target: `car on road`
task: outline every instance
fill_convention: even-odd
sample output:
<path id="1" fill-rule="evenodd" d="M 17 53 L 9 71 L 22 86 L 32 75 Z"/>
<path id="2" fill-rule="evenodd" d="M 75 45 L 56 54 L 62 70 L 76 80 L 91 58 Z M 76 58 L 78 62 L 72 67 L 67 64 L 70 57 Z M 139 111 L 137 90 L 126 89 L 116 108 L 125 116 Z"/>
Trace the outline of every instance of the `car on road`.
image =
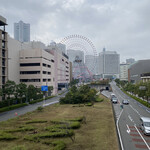
<path id="1" fill-rule="evenodd" d="M 126 99 L 124 99 L 122 102 L 122 104 L 127 104 L 125 105 L 129 104 L 129 101 Z"/>
<path id="2" fill-rule="evenodd" d="M 113 92 L 110 96 L 111 102 L 113 98 L 116 98 L 115 94 Z"/>
<path id="3" fill-rule="evenodd" d="M 140 117 L 140 122 L 141 120 L 140 127 L 141 129 L 145 135 L 150 135 L 150 118 L 148 117 Z"/>
<path id="4" fill-rule="evenodd" d="M 118 103 L 118 99 L 115 97 L 112 98 L 112 103 Z"/>

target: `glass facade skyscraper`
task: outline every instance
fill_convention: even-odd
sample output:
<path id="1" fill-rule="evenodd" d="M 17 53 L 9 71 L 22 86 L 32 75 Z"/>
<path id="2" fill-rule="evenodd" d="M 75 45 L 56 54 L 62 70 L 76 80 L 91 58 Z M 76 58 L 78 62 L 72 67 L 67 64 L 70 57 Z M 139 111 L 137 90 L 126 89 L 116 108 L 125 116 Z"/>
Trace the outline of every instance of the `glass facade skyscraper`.
<path id="1" fill-rule="evenodd" d="M 26 23 L 22 22 L 24 21 L 19 21 L 19 23 L 14 23 L 14 39 L 15 39 L 21 42 L 30 42 L 30 24 Z"/>

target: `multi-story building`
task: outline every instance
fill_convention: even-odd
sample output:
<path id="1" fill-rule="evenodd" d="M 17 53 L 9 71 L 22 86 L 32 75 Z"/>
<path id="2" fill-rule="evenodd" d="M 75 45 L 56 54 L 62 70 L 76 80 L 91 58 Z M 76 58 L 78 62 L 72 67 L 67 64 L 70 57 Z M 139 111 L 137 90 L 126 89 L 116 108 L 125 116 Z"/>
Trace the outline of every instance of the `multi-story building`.
<path id="1" fill-rule="evenodd" d="M 150 72 L 150 59 L 146 59 L 148 60 L 139 60 L 130 66 L 128 70 L 128 81 L 133 83 L 137 83 L 138 81 L 142 80 L 141 75 L 141 74 Z"/>
<path id="2" fill-rule="evenodd" d="M 126 64 L 132 64 L 136 61 L 135 60 L 134 58 L 128 58 L 130 59 L 126 59 Z"/>
<path id="3" fill-rule="evenodd" d="M 24 21 L 19 21 L 19 23 L 14 23 L 14 38 L 19 41 L 22 42 L 29 42 L 30 40 L 30 24 L 26 23 L 22 22 Z"/>
<path id="4" fill-rule="evenodd" d="M 103 50 L 104 51 L 100 53 L 99 56 L 99 66 L 100 74 L 102 77 L 103 78 L 119 78 L 120 68 L 120 55 L 116 53 L 118 52 L 112 51 L 105 51 L 105 47 Z"/>
<path id="5" fill-rule="evenodd" d="M 123 63 L 121 64 L 120 65 L 120 80 L 123 80 L 128 81 L 128 72 L 129 64 Z"/>
<path id="6" fill-rule="evenodd" d="M 4 17 L 0 16 L 0 88 L 2 88 L 4 84 L 5 84 L 8 79 L 8 51 L 7 42 L 8 44 L 7 39 L 7 32 L 5 30 L 5 26 L 7 25 L 6 20 Z"/>
<path id="7" fill-rule="evenodd" d="M 52 86 L 55 88 L 55 75 L 53 69 L 54 71 L 54 56 L 44 50 L 38 49 L 30 49 L 26 50 L 21 50 L 20 53 L 20 82 L 23 82 L 28 85 L 34 85 L 34 86 L 39 88 L 43 85 Z"/>
<path id="8" fill-rule="evenodd" d="M 14 81 L 15 81 L 16 84 L 19 84 L 20 82 L 20 66 L 19 68 L 20 64 L 19 53 L 21 50 L 34 49 L 38 48 L 42 49 L 46 47 L 43 43 L 34 41 L 32 42 L 25 42 L 23 43 L 10 37 L 10 36 L 7 37 L 8 41 L 8 59 L 9 57 L 8 64 L 8 79 Z"/>
<path id="9" fill-rule="evenodd" d="M 142 73 L 141 75 L 141 78 L 143 82 L 150 82 L 150 72 L 146 73 Z"/>
<path id="10" fill-rule="evenodd" d="M 46 51 L 53 55 L 54 57 L 54 71 L 53 69 L 54 73 L 55 89 L 55 93 L 57 93 L 57 91 L 63 88 L 67 88 L 69 83 L 70 83 L 70 74 L 71 76 L 70 69 L 70 64 L 68 56 L 62 52 L 58 50 L 53 48 L 54 49 L 47 49 Z"/>

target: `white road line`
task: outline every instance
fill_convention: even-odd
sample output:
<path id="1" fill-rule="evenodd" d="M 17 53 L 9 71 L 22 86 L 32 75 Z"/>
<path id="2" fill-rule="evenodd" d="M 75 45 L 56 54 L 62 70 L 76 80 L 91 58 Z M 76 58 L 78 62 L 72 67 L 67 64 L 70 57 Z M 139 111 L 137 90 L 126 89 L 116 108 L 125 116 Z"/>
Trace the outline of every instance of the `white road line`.
<path id="1" fill-rule="evenodd" d="M 117 124 L 116 122 L 118 133 L 121 146 L 121 149 L 124 150 L 124 149 L 121 137 L 118 125 L 119 120 L 123 111 L 123 108 L 117 120 Z"/>
<path id="2" fill-rule="evenodd" d="M 53 104 L 60 102 L 58 101 L 53 101 L 55 102 L 46 103 L 48 104 L 43 104 L 43 107 Z"/>
<path id="3" fill-rule="evenodd" d="M 128 117 L 129 118 L 132 123 L 133 121 L 133 120 L 129 114 Z"/>
<path id="4" fill-rule="evenodd" d="M 134 126 L 141 137 L 149 150 L 150 150 L 150 147 L 149 146 L 139 131 L 136 126 L 135 124 Z"/>
<path id="5" fill-rule="evenodd" d="M 139 112 L 134 108 L 133 107 L 131 104 L 130 107 L 140 116 L 141 116 Z"/>
<path id="6" fill-rule="evenodd" d="M 128 125 L 126 123 L 128 135 L 130 133 L 130 129 Z"/>

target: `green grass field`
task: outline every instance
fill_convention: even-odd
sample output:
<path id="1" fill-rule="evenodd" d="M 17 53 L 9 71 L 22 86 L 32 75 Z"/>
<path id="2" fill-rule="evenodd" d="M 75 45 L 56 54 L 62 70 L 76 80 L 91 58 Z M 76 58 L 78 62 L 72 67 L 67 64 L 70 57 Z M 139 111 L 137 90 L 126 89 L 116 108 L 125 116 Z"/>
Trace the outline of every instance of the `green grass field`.
<path id="1" fill-rule="evenodd" d="M 39 109 L 35 111 L 4 122 L 0 122 L 0 150 L 64 150 L 62 149 L 71 150 L 118 150 L 118 144 L 116 130 L 110 101 L 103 96 L 104 101 L 95 103 L 93 106 L 76 105 L 76 107 L 72 107 L 75 105 L 62 105 L 56 104 L 46 107 L 43 109 Z"/>

